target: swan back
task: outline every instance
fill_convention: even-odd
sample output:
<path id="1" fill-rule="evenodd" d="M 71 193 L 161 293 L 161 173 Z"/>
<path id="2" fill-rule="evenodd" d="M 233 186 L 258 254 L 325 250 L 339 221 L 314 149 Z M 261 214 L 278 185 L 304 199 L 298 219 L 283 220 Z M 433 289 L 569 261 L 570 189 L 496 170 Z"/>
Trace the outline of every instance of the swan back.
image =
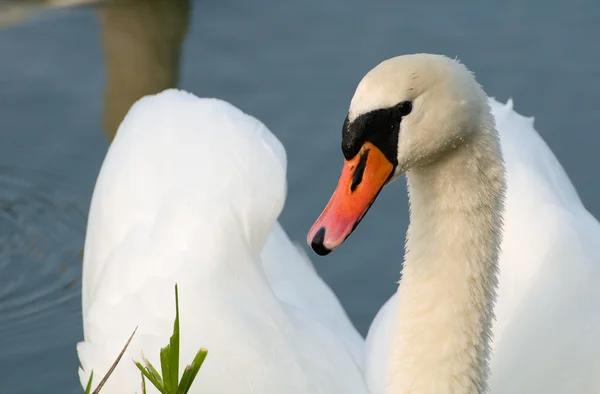
<path id="1" fill-rule="evenodd" d="M 600 388 L 598 373 L 600 368 L 600 288 L 596 285 L 600 277 L 600 224 L 585 208 L 567 174 L 549 147 L 533 127 L 533 118 L 527 118 L 513 111 L 512 99 L 505 105 L 490 99 L 498 127 L 508 174 L 507 208 L 505 218 L 505 229 L 500 266 L 498 301 L 495 311 L 497 319 L 494 329 L 491 387 L 493 392 L 597 393 Z M 531 366 L 527 368 L 519 368 L 517 364 Z"/>
<path id="2" fill-rule="evenodd" d="M 579 226 L 584 222 L 590 223 L 596 234 L 598 225 L 596 221 L 584 207 L 574 187 L 563 168 L 551 150 L 535 129 L 533 123 L 533 118 L 527 118 L 514 111 L 512 99 L 504 105 L 493 99 L 489 99 L 500 135 L 502 148 L 507 170 L 508 187 L 505 217 L 505 231 L 502 245 L 498 297 L 498 301 L 495 311 L 497 318 L 494 330 L 495 343 L 499 342 L 505 327 L 512 318 L 515 311 L 543 273 L 549 273 L 552 263 L 560 260 L 557 253 L 562 247 L 572 251 L 574 244 L 568 233 L 569 229 L 574 225 Z M 577 230 L 575 237 L 585 236 L 586 231 Z M 556 268 L 561 270 L 565 268 L 564 263 L 560 262 Z"/>
<path id="3" fill-rule="evenodd" d="M 138 228 L 153 228 L 155 239 L 171 240 L 175 243 L 194 242 L 193 238 L 202 234 L 204 247 L 211 244 L 217 249 L 231 237 L 232 242 L 241 227 L 242 233 L 238 235 L 257 253 L 263 247 L 270 229 L 283 207 L 286 191 L 286 153 L 280 142 L 260 121 L 222 100 L 202 98 L 177 90 L 167 90 L 157 95 L 145 97 L 134 104 L 119 128 L 117 135 L 108 152 L 99 174 L 91 204 L 85 248 L 83 281 L 87 285 L 83 295 L 83 311 L 88 309 L 87 301 L 101 275 L 104 264 L 111 256 L 117 246 Z M 190 220 L 189 215 L 195 216 L 197 220 Z M 218 243 L 207 242 L 211 238 Z"/>
<path id="4" fill-rule="evenodd" d="M 208 347 L 209 355 L 191 392 L 226 392 L 232 394 L 255 392 L 290 393 L 365 393 L 364 381 L 350 354 L 336 334 L 319 320 L 299 309 L 287 308 L 276 296 L 263 270 L 260 254 L 282 208 L 286 192 L 286 160 L 284 148 L 263 124 L 227 103 L 216 99 L 201 99 L 181 91 L 169 90 L 157 95 L 143 98 L 134 105 L 122 123 L 102 166 L 93 194 L 84 254 L 83 299 L 84 340 L 76 347 L 81 364 L 80 379 L 85 385 L 92 369 L 95 376 L 103 376 L 136 326 L 137 332 L 122 360 L 103 389 L 103 393 L 135 392 L 140 386 L 140 375 L 130 359 L 141 360 L 142 353 L 156 366 L 160 348 L 166 344 L 173 328 L 174 308 L 173 284 L 178 283 L 181 333 L 180 363 L 190 363 L 199 347 Z"/>
<path id="5" fill-rule="evenodd" d="M 261 254 L 265 274 L 274 292 L 282 302 L 315 317 L 330 328 L 344 343 L 352 355 L 357 365 L 362 368 L 364 360 L 364 340 L 353 325 L 335 294 L 332 290 L 318 274 L 309 258 L 300 245 L 294 245 L 280 224 L 277 221 Z"/>
<path id="6" fill-rule="evenodd" d="M 103 163 L 92 197 L 84 255 L 82 299 L 85 342 L 79 344 L 78 351 L 82 366 L 81 377 L 84 382 L 93 367 L 97 377 L 103 374 L 135 327 L 140 327 L 124 359 L 140 358 L 142 349 L 152 361 L 172 329 L 174 283 L 180 284 L 181 331 L 202 333 L 202 338 L 182 338 L 181 359 L 192 360 L 194 351 L 208 343 L 215 349 L 227 349 L 227 342 L 232 336 L 248 343 L 249 349 L 262 345 L 249 329 L 248 334 L 240 333 L 236 307 L 251 313 L 260 307 L 251 303 L 245 307 L 235 292 L 255 292 L 258 299 L 265 298 L 264 307 L 273 299 L 267 286 L 262 286 L 259 255 L 274 222 L 282 209 L 285 197 L 285 151 L 279 142 L 261 122 L 223 101 L 215 99 L 201 99 L 185 92 L 169 90 L 143 98 L 134 105 L 123 121 Z M 133 364 L 126 362 L 118 367 L 105 391 L 109 393 L 140 385 Z M 219 316 L 219 323 L 205 322 L 194 316 L 193 309 L 209 316 Z M 237 298 L 238 304 L 226 302 L 228 297 Z"/>

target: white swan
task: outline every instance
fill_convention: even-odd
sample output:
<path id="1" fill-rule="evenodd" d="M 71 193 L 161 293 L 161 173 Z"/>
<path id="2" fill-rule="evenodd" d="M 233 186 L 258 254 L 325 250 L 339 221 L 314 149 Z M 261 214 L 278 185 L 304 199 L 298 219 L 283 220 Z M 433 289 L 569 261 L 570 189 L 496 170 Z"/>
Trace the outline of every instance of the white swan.
<path id="1" fill-rule="evenodd" d="M 81 384 L 86 384 L 91 369 L 97 378 L 94 387 L 111 364 L 134 328 L 139 328 L 128 350 L 102 392 L 107 393 L 137 392 L 140 386 L 140 376 L 130 359 L 141 359 L 141 350 L 154 363 L 158 363 L 159 348 L 168 342 L 174 315 L 173 285 L 179 283 L 181 320 L 181 363 L 189 363 L 199 347 L 207 347 L 210 353 L 191 392 L 228 393 L 367 393 L 361 372 L 344 342 L 355 351 L 355 357 L 362 357 L 362 346 L 334 295 L 318 277 L 307 260 L 292 244 L 279 226 L 271 231 L 284 203 L 286 188 L 286 157 L 282 145 L 261 122 L 221 100 L 199 98 L 184 92 L 169 90 L 155 96 L 143 98 L 134 105 L 122 123 L 105 159 L 94 190 L 88 223 L 84 257 L 82 301 L 85 340 L 78 345 Z M 306 285 L 323 299 L 317 300 L 304 293 Z M 330 318 L 318 313 L 333 313 L 338 319 L 332 328 Z M 264 270 L 259 255 L 268 238 L 269 242 L 263 252 Z M 315 311 L 309 310 L 319 301 L 323 304 Z M 285 269 L 297 277 L 287 278 Z"/>
<path id="2" fill-rule="evenodd" d="M 505 107 L 488 100 L 467 69 L 455 61 L 436 55 L 409 55 L 387 60 L 369 72 L 357 87 L 344 129 L 343 144 L 346 165 L 331 201 L 308 235 L 316 252 L 324 255 L 343 242 L 360 220 L 384 184 L 407 172 L 411 218 L 407 238 L 403 275 L 397 294 L 385 304 L 372 325 L 367 341 L 366 375 L 372 393 L 482 393 L 488 385 L 492 393 L 600 393 L 600 255 L 600 225 L 584 208 L 565 173 L 529 121 L 512 111 L 512 104 Z M 504 178 L 500 146 L 491 113 L 495 118 L 508 173 L 505 228 L 498 274 L 498 252 Z M 490 342 L 495 291 L 499 299 L 494 311 L 498 319 L 493 326 L 494 342 Z M 489 354 L 492 375 L 488 378 Z"/>
<path id="3" fill-rule="evenodd" d="M 502 252 L 500 257 L 499 296 L 495 307 L 496 321 L 493 326 L 491 392 L 530 393 L 534 392 L 555 393 L 599 393 L 599 382 L 595 375 L 600 369 L 600 344 L 597 340 L 600 308 L 597 282 L 600 257 L 593 251 L 600 250 L 600 226 L 595 218 L 585 209 L 564 170 L 549 148 L 533 127 L 533 119 L 524 117 L 513 110 L 512 99 L 505 106 L 492 98 L 489 101 L 499 134 L 507 172 L 507 198 Z M 395 317 L 397 298 L 397 293 L 381 308 L 371 326 L 367 337 L 365 374 L 371 393 L 383 393 L 389 357 L 388 353 Z M 593 272 L 590 278 L 580 272 L 582 268 Z M 577 279 L 575 283 L 566 278 Z"/>

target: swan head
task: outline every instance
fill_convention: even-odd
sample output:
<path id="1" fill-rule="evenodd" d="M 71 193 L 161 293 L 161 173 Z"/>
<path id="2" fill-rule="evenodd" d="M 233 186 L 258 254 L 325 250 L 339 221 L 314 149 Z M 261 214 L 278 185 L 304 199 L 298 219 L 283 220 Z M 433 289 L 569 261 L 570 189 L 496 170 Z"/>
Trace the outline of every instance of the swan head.
<path id="1" fill-rule="evenodd" d="M 382 188 L 413 168 L 433 164 L 450 151 L 465 143 L 473 133 L 478 132 L 480 124 L 490 117 L 486 95 L 469 70 L 459 62 L 441 55 L 416 54 L 401 56 L 386 60 L 367 73 L 360 82 L 351 101 L 349 111 L 343 125 L 342 136 L 342 149 L 345 161 L 338 185 L 326 208 L 308 233 L 308 242 L 317 254 L 326 255 L 342 243 L 351 234 L 377 197 Z"/>

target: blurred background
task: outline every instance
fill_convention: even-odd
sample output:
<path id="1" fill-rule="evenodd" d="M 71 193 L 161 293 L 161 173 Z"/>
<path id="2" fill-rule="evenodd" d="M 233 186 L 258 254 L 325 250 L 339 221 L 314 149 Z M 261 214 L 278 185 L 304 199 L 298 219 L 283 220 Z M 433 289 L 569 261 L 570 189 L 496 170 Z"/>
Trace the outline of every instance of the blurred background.
<path id="1" fill-rule="evenodd" d="M 536 117 L 535 126 L 562 163 L 588 209 L 600 218 L 599 143 L 600 105 L 600 4 L 592 0 L 475 2 L 458 0 L 420 2 L 395 0 L 372 2 L 353 0 L 255 1 L 119 0 L 95 2 L 91 0 L 0 0 L 0 273 L 0 390 L 1 394 L 49 392 L 56 393 L 81 393 L 77 374 L 78 362 L 75 346 L 82 338 L 80 295 L 81 257 L 90 197 L 106 149 L 125 113 L 137 98 L 176 85 L 199 96 L 221 97 L 262 120 L 281 140 L 288 150 L 289 186 L 287 204 L 280 220 L 292 239 L 304 244 L 305 234 L 333 191 L 341 166 L 340 131 L 353 91 L 364 74 L 385 58 L 416 52 L 440 53 L 461 59 L 476 75 L 488 94 L 504 101 L 513 96 L 517 112 Z M 399 275 L 407 218 L 406 199 L 403 182 L 398 182 L 384 192 L 349 242 L 326 259 L 310 254 L 319 272 L 336 292 L 356 326 L 364 335 L 380 305 L 394 292 Z"/>

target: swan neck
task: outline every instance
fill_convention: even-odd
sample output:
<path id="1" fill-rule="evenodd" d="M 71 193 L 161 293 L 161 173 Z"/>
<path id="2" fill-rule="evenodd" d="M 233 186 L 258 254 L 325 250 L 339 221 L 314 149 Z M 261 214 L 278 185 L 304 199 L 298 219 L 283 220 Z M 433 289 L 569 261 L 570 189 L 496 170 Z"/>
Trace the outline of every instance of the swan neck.
<path id="1" fill-rule="evenodd" d="M 405 259 L 399 290 L 398 310 L 386 394 L 428 393 L 485 393 L 488 373 L 489 346 L 497 281 L 497 269 L 505 186 L 504 169 L 498 135 L 493 126 L 478 132 L 454 150 L 447 152 L 433 164 L 412 169 L 407 173 L 410 205 L 410 223 L 407 235 Z"/>

